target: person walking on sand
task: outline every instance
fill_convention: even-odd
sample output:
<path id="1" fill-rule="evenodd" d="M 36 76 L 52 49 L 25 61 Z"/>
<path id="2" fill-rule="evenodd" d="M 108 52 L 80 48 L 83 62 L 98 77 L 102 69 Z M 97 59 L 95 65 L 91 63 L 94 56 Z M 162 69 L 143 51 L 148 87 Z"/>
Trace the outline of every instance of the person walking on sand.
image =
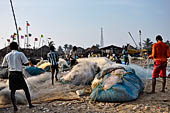
<path id="1" fill-rule="evenodd" d="M 75 45 L 72 50 L 70 52 L 70 65 L 71 67 L 75 65 L 76 63 L 77 50 L 77 47 Z"/>
<path id="2" fill-rule="evenodd" d="M 155 43 L 152 47 L 152 53 L 150 57 L 149 55 L 149 59 L 154 59 L 154 67 L 152 77 L 152 91 L 148 93 L 150 94 L 155 93 L 156 79 L 157 77 L 158 79 L 159 75 L 160 73 L 160 77 L 163 79 L 162 88 L 161 92 L 165 92 L 166 80 L 166 72 L 167 62 L 167 58 L 170 57 L 170 53 L 169 46 L 164 43 L 163 43 L 162 39 L 163 40 L 161 36 L 160 35 L 156 36 L 156 38 L 157 43 Z"/>
<path id="3" fill-rule="evenodd" d="M 58 61 L 59 61 L 59 56 L 58 56 L 58 53 L 55 51 L 55 47 L 52 45 L 52 46 L 50 46 L 50 51 L 47 56 L 49 62 L 51 63 L 51 73 L 52 73 L 52 78 L 51 79 L 52 79 L 52 85 L 54 85 L 54 73 L 55 73 L 55 77 L 57 82 L 58 81 L 57 74 L 58 74 Z M 55 72 L 56 72 L 56 73 Z"/>
<path id="4" fill-rule="evenodd" d="M 27 65 L 29 64 L 29 62 L 25 55 L 24 54 L 24 53 L 17 51 L 18 49 L 18 44 L 15 42 L 11 42 L 10 45 L 11 52 L 7 54 L 4 58 L 2 63 L 2 67 L 8 67 L 9 71 L 9 88 L 11 91 L 11 98 L 14 109 L 14 111 L 15 113 L 18 109 L 16 105 L 15 93 L 17 89 L 18 90 L 23 89 L 25 93 L 27 100 L 29 104 L 29 108 L 30 108 L 34 107 L 31 102 L 31 98 L 30 95 L 29 90 L 26 83 L 24 79 L 24 76 L 22 72 L 22 64 Z"/>
<path id="5" fill-rule="evenodd" d="M 129 65 L 128 50 L 127 46 L 126 45 L 122 52 L 125 64 L 125 65 Z"/>

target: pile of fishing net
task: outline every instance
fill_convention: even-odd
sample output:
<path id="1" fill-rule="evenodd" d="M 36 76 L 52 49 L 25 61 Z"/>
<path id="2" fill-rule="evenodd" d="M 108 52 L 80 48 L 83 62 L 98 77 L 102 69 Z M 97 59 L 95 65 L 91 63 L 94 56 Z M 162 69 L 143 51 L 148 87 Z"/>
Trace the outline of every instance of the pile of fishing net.
<path id="1" fill-rule="evenodd" d="M 39 97 L 44 94 L 39 92 L 41 91 L 38 91 L 43 89 L 40 87 L 43 87 L 49 84 L 51 84 L 51 78 L 50 74 L 52 74 L 47 72 L 42 74 L 41 74 L 37 76 L 31 76 L 28 74 L 30 73 L 23 73 L 27 75 L 23 75 L 26 76 L 29 78 L 25 78 L 26 81 L 31 95 L 32 99 L 34 99 Z M 7 80 L 6 82 L 0 82 L 0 105 L 10 104 L 11 103 L 11 99 L 10 92 L 8 84 L 9 84 Z M 21 104 L 25 104 L 27 103 L 24 91 L 22 90 L 17 90 L 16 93 L 16 99 L 17 103 Z M 30 76 L 31 77 L 29 77 L 27 76 Z"/>
<path id="2" fill-rule="evenodd" d="M 40 64 L 37 65 L 37 67 L 42 69 L 46 71 L 47 72 L 51 71 L 50 70 L 51 63 L 50 63 L 47 61 L 40 61 Z"/>
<path id="3" fill-rule="evenodd" d="M 41 68 L 36 67 L 32 66 L 30 67 L 26 67 L 25 70 L 27 72 L 32 76 L 40 75 L 41 74 L 45 72 L 46 71 Z"/>
<path id="4" fill-rule="evenodd" d="M 39 75 L 45 72 L 46 71 L 40 68 L 31 66 L 28 66 L 24 68 L 23 71 L 25 73 L 30 73 L 25 75 L 29 75 L 25 77 L 35 76 Z M 1 68 L 0 74 L 0 78 L 4 79 L 8 79 L 8 73 L 9 75 L 8 70 L 8 68 L 3 68 L 2 70 Z"/>
<path id="5" fill-rule="evenodd" d="M 131 68 L 126 68 L 126 66 L 120 65 L 113 65 L 104 69 L 97 75 L 92 83 L 92 86 L 91 86 L 93 90 L 90 96 L 91 100 L 94 101 L 113 102 L 120 102 L 131 101 L 137 99 L 144 88 L 144 85 L 141 79 L 135 74 L 135 70 L 134 70 Z"/>
<path id="6" fill-rule="evenodd" d="M 58 82 L 55 83 L 55 87 L 51 85 L 51 74 L 50 72 L 46 72 L 37 76 L 24 75 L 27 76 L 31 76 L 25 79 L 28 86 L 33 104 L 36 103 L 40 104 L 43 102 L 48 102 L 56 100 L 80 100 L 80 97 L 75 94 L 74 91 L 81 88 L 79 86 L 75 87 L 75 85 L 73 90 L 73 84 L 66 84 L 64 85 Z M 0 108 L 2 108 L 6 107 L 10 105 L 11 107 L 11 99 L 10 92 L 8 84 L 8 81 L 4 82 L 0 82 Z M 16 96 L 16 100 L 17 104 L 27 104 L 27 102 L 24 91 L 22 90 L 17 90 L 15 96 Z M 24 74 L 28 74 L 30 73 L 26 73 Z"/>
<path id="7" fill-rule="evenodd" d="M 94 58 L 92 57 L 90 58 L 81 58 L 77 59 L 78 63 L 79 64 L 77 64 L 66 74 L 62 77 L 60 79 L 61 82 L 64 83 L 71 83 L 77 85 L 84 85 L 91 84 L 91 83 L 94 79 L 97 73 L 104 68 L 112 65 L 114 63 L 107 58 L 103 57 L 98 57 Z"/>
<path id="8" fill-rule="evenodd" d="M 70 70 L 70 65 L 67 64 L 69 63 L 65 60 L 61 58 L 59 58 L 59 60 L 58 64 L 59 68 L 61 71 Z"/>
<path id="9" fill-rule="evenodd" d="M 100 66 L 100 69 L 102 69 L 106 67 L 110 66 L 114 63 L 112 61 L 105 57 L 91 57 L 89 58 L 81 58 L 77 59 L 78 63 L 80 63 L 86 61 L 94 63 L 96 63 L 99 68 Z"/>
<path id="10" fill-rule="evenodd" d="M 3 79 L 7 79 L 8 77 L 8 68 L 2 68 L 0 71 L 0 78 Z"/>
<path id="11" fill-rule="evenodd" d="M 51 63 L 46 60 L 40 60 L 42 61 L 38 62 L 36 66 L 39 68 L 40 68 L 48 72 L 50 71 L 50 69 Z M 59 58 L 59 60 L 58 65 L 60 70 L 62 71 L 70 69 L 70 67 L 67 62 L 67 61 L 61 58 Z"/>
<path id="12" fill-rule="evenodd" d="M 74 66 L 69 73 L 68 73 L 62 77 L 60 79 L 61 82 L 64 83 L 71 83 L 77 85 L 83 85 L 90 84 L 94 78 L 96 74 L 97 73 L 98 73 L 100 68 L 98 67 L 96 63 L 86 61 L 82 61 L 84 62 L 81 62 Z"/>

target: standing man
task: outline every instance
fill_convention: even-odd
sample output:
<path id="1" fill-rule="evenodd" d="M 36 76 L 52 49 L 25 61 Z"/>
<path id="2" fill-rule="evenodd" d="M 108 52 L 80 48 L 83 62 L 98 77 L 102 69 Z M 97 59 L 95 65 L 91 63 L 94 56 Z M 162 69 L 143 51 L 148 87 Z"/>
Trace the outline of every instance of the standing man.
<path id="1" fill-rule="evenodd" d="M 55 51 L 55 47 L 53 45 L 51 46 L 50 47 L 50 51 L 47 56 L 50 63 L 51 63 L 51 67 L 52 79 L 52 85 L 54 85 L 54 74 L 56 71 L 55 77 L 57 82 L 58 80 L 57 76 L 58 72 L 58 63 L 59 59 L 58 55 Z"/>
<path id="2" fill-rule="evenodd" d="M 154 61 L 154 67 L 152 77 L 152 92 L 151 90 L 150 94 L 155 93 L 156 79 L 157 77 L 158 79 L 160 73 L 160 77 L 163 79 L 162 88 L 161 92 L 165 92 L 166 78 L 166 72 L 167 62 L 167 58 L 170 57 L 170 53 L 169 46 L 162 42 L 163 39 L 162 38 L 159 34 L 157 37 L 156 35 L 156 39 L 157 43 L 154 44 L 152 48 L 152 52 L 151 56 L 149 56 L 150 59 L 154 59 L 155 63 Z"/>
<path id="3" fill-rule="evenodd" d="M 75 65 L 76 63 L 77 50 L 77 47 L 75 45 L 72 50 L 70 52 L 70 63 L 71 67 Z"/>
<path id="4" fill-rule="evenodd" d="M 125 65 L 129 65 L 128 50 L 126 45 L 122 52 L 125 64 Z"/>
<path id="5" fill-rule="evenodd" d="M 25 55 L 24 54 L 24 53 L 17 51 L 18 49 L 18 44 L 16 42 L 12 42 L 11 44 L 10 42 L 10 46 L 11 52 L 6 55 L 3 60 L 2 67 L 8 67 L 9 71 L 9 87 L 11 91 L 11 97 L 12 103 L 14 107 L 14 111 L 15 113 L 18 109 L 16 105 L 15 93 L 17 89 L 18 90 L 23 89 L 25 93 L 27 100 L 29 104 L 29 108 L 30 108 L 34 107 L 31 102 L 31 98 L 30 95 L 29 90 L 26 83 L 24 79 L 24 76 L 22 72 L 22 64 L 28 65 L 29 63 L 29 62 Z"/>

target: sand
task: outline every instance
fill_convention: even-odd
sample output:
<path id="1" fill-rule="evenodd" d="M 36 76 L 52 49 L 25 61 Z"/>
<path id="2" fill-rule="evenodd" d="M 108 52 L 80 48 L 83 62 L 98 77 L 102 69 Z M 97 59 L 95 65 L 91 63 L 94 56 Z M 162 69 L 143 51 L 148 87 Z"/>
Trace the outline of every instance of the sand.
<path id="1" fill-rule="evenodd" d="M 27 105 L 18 105 L 19 109 L 17 113 L 170 113 L 170 78 L 167 78 L 166 92 L 164 93 L 160 92 L 162 85 L 162 81 L 161 79 L 157 79 L 156 92 L 155 94 L 148 94 L 146 93 L 151 91 L 151 80 L 148 80 L 148 83 L 144 91 L 137 100 L 136 100 L 129 102 L 119 103 L 115 103 L 91 102 L 89 98 L 89 94 L 88 94 L 84 96 L 77 96 L 75 92 L 77 91 L 75 90 L 81 89 L 84 87 L 82 86 L 77 86 L 65 84 L 62 84 L 58 82 L 55 83 L 55 86 L 49 86 L 49 88 L 58 87 L 66 87 L 70 89 L 71 90 L 65 90 L 61 92 L 55 92 L 48 95 L 44 95 L 44 96 L 36 100 L 33 100 L 33 102 L 36 107 L 29 109 Z M 13 113 L 13 109 L 12 105 L 8 105 L 4 106 L 0 106 L 0 113 Z M 91 86 L 87 86 L 86 89 L 87 89 Z"/>
<path id="2" fill-rule="evenodd" d="M 137 100 L 129 102 L 121 103 L 111 103 L 95 102 L 91 102 L 88 97 L 88 95 L 80 97 L 76 95 L 75 91 L 82 88 L 81 86 L 77 87 L 78 86 L 69 86 L 72 90 L 66 93 L 67 92 L 56 92 L 52 94 L 47 95 L 43 97 L 38 100 L 34 100 L 33 102 L 36 107 L 29 109 L 27 105 L 18 105 L 19 110 L 18 113 L 91 113 L 96 112 L 101 113 L 108 112 L 117 113 L 115 112 L 124 113 L 131 113 L 135 112 L 140 113 L 159 113 L 159 112 L 163 113 L 168 113 L 170 109 L 170 78 L 168 78 L 167 81 L 166 89 L 166 93 L 164 93 L 160 92 L 162 86 L 161 85 L 161 79 L 157 79 L 156 93 L 154 94 L 147 94 L 151 89 L 151 80 L 148 81 L 148 84 L 144 91 Z M 2 108 L 0 109 L 0 113 L 12 113 L 14 108 L 10 106 L 12 105 L 7 105 L 10 107 Z M 58 83 L 54 84 L 59 87 L 64 87 L 66 86 L 65 85 Z M 68 86 L 69 85 L 66 85 L 67 88 Z M 52 88 L 53 86 L 49 87 Z"/>

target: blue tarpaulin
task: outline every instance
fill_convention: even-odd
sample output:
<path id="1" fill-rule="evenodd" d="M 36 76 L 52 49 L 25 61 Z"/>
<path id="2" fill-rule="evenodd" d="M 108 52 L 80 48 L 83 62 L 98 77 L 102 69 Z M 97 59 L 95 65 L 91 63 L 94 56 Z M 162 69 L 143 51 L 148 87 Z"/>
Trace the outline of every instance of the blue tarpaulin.
<path id="1" fill-rule="evenodd" d="M 31 75 L 33 76 L 36 75 L 40 75 L 40 74 L 45 72 L 46 71 L 40 68 L 34 67 L 26 67 L 25 70 L 26 71 Z"/>
<path id="2" fill-rule="evenodd" d="M 111 87 L 111 88 L 107 90 L 103 90 L 102 87 L 103 89 L 103 83 L 105 81 L 102 81 L 102 83 L 97 86 L 92 92 L 90 96 L 91 100 L 94 101 L 111 102 L 122 102 L 131 101 L 137 99 L 142 91 L 143 91 L 144 87 L 144 85 L 140 78 L 137 76 L 133 70 L 128 70 L 126 74 L 123 76 L 122 81 L 123 82 L 119 82 Z M 110 75 L 111 74 L 107 74 L 106 76 L 105 74 L 105 77 L 109 77 Z"/>

